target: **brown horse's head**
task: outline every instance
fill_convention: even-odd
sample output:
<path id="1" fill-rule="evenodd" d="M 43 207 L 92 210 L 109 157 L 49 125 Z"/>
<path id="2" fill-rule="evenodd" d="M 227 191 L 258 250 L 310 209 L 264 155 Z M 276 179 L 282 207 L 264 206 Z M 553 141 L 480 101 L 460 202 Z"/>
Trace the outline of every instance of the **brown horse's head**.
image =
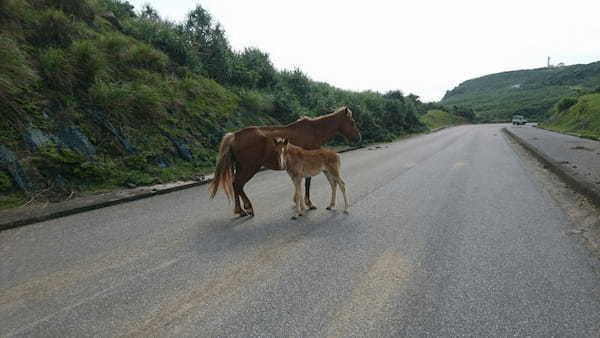
<path id="1" fill-rule="evenodd" d="M 341 123 L 339 128 L 339 132 L 350 141 L 355 142 L 360 142 L 362 138 L 355 121 L 353 117 L 352 111 L 347 107 L 343 107 L 338 110 L 338 114 L 341 114 Z"/>

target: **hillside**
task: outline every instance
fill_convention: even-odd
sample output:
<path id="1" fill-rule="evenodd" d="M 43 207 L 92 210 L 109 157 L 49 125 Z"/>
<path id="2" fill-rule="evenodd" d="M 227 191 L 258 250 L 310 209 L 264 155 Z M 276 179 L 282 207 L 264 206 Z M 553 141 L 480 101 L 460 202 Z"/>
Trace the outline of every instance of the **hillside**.
<path id="1" fill-rule="evenodd" d="M 541 124 L 542 127 L 556 131 L 573 133 L 579 136 L 596 139 L 600 139 L 600 92 L 591 94 L 583 95 L 576 99 L 565 99 L 560 101 L 555 108 L 553 113 L 550 118 Z"/>
<path id="2" fill-rule="evenodd" d="M 365 142 L 382 141 L 425 128 L 415 116 L 422 104 L 415 95 L 404 96 L 399 90 L 386 93 L 344 91 L 312 80 L 300 70 L 275 70 L 266 52 L 253 48 L 237 51 L 231 49 L 223 27 L 200 6 L 192 9 L 184 23 L 174 23 L 164 20 L 150 6 L 136 14 L 130 4 L 120 0 L 0 0 L 0 207 L 16 206 L 30 200 L 57 200 L 92 191 L 157 183 L 192 177 L 212 170 L 219 141 L 225 132 L 255 124 L 286 124 L 303 115 L 321 115 L 343 105 L 349 106 L 354 112 Z"/>
<path id="3" fill-rule="evenodd" d="M 542 119 L 546 117 L 551 107 L 563 97 L 575 95 L 582 91 L 587 91 L 600 86 L 600 61 L 588 64 L 514 71 L 493 74 L 465 81 L 455 88 L 447 92 L 440 103 L 444 105 L 461 105 L 473 108 L 480 120 L 508 120 L 515 114 L 523 115 L 530 119 Z"/>
<path id="4" fill-rule="evenodd" d="M 446 111 L 437 109 L 435 110 L 430 110 L 425 114 L 419 117 L 419 120 L 424 124 L 430 129 L 433 129 L 448 126 L 470 123 L 465 117 L 456 115 Z"/>

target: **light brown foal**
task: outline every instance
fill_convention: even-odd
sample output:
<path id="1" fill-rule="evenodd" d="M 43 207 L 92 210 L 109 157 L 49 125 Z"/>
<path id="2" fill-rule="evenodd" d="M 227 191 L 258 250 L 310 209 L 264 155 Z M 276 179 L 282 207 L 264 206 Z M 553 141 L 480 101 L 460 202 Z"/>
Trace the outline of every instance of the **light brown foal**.
<path id="1" fill-rule="evenodd" d="M 293 182 L 295 188 L 294 199 L 296 214 L 291 218 L 294 219 L 302 215 L 306 207 L 302 193 L 302 182 L 305 177 L 315 176 L 323 172 L 331 186 L 331 200 L 327 209 L 330 210 L 335 207 L 337 184 L 339 186 L 344 198 L 345 205 L 344 212 L 348 213 L 348 201 L 344 182 L 340 176 L 340 156 L 335 151 L 323 148 L 314 150 L 307 150 L 289 143 L 287 139 L 279 138 L 274 138 L 275 150 L 278 154 L 280 166 L 285 168 Z"/>

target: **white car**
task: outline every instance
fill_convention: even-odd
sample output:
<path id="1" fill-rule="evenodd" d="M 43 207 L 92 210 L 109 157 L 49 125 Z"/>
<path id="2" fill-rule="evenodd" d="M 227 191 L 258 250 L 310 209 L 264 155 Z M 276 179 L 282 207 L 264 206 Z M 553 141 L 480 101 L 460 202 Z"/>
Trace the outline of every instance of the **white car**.
<path id="1" fill-rule="evenodd" d="M 514 115 L 512 119 L 512 124 L 515 125 L 525 125 L 528 121 L 521 115 Z"/>

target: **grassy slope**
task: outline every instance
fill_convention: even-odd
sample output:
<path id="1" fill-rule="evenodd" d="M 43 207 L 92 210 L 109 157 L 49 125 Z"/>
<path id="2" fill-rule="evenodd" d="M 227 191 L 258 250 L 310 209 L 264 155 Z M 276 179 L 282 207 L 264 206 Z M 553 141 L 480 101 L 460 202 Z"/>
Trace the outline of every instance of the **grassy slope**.
<path id="1" fill-rule="evenodd" d="M 118 186 L 139 185 L 171 181 L 209 171 L 213 164 L 218 143 L 224 131 L 236 129 L 241 125 L 276 123 L 273 119 L 261 110 L 261 94 L 248 91 L 233 91 L 183 67 L 177 67 L 165 54 L 145 43 L 123 34 L 99 15 L 80 16 L 31 2 L 16 0 L 2 0 L 0 10 L 0 95 L 3 103 L 0 107 L 0 144 L 16 153 L 36 192 L 47 191 L 50 199 L 65 197 L 73 191 L 103 190 Z M 36 129 L 54 137 L 66 126 L 74 126 L 80 129 L 96 147 L 97 154 L 93 159 L 66 148 L 51 144 L 33 149 L 23 141 L 27 130 Z M 16 206 L 29 198 L 16 187 L 6 171 L 0 168 L 0 207 Z M 174 141 L 175 138 L 184 142 L 194 159 L 184 161 Z M 130 152 L 114 135 L 104 122 L 119 133 L 135 150 Z M 85 11 L 94 14 L 93 1 Z M 253 111 L 248 111 L 248 104 L 253 104 Z"/>
<path id="2" fill-rule="evenodd" d="M 583 65 L 577 65 L 555 68 L 545 68 L 497 73 L 466 81 L 462 83 L 457 87 L 447 92 L 441 103 L 445 105 L 462 105 L 474 108 L 478 116 L 485 120 L 502 120 L 509 119 L 514 114 L 520 114 L 532 119 L 544 118 L 552 106 L 562 97 L 575 95 L 581 91 L 595 88 L 600 85 L 600 62 Z"/>
<path id="3" fill-rule="evenodd" d="M 448 112 L 440 110 L 429 110 L 426 114 L 419 117 L 422 123 L 426 125 L 429 129 L 433 129 L 441 127 L 461 124 L 468 123 L 466 119 L 462 117 L 454 115 Z"/>
<path id="4" fill-rule="evenodd" d="M 161 23 L 152 23 L 140 17 L 121 17 L 117 23 L 108 19 L 101 0 L 0 0 L 0 127 L 0 145 L 14 153 L 31 185 L 27 195 L 17 186 L 14 171 L 0 163 L 0 208 L 18 205 L 33 197 L 43 200 L 60 200 L 74 193 L 80 194 L 123 186 L 144 185 L 192 177 L 212 169 L 219 141 L 224 133 L 248 125 L 271 124 L 293 121 L 297 114 L 319 114 L 345 104 L 353 109 L 366 142 L 389 140 L 407 133 L 423 130 L 424 126 L 416 119 L 417 104 L 414 100 L 391 93 L 384 95 L 374 92 L 350 92 L 312 81 L 298 71 L 277 73 L 278 84 L 271 88 L 254 89 L 224 84 L 210 79 L 194 63 L 177 61 L 178 44 L 165 46 L 161 43 L 180 41 L 175 28 Z M 67 128 L 84 135 L 95 148 L 95 156 L 87 156 L 70 144 L 65 143 L 61 136 Z M 51 139 L 46 145 L 33 147 L 27 144 L 27 135 L 33 133 Z"/>
<path id="5" fill-rule="evenodd" d="M 588 94 L 578 98 L 577 103 L 572 106 L 568 109 L 563 111 L 557 111 L 541 125 L 545 128 L 558 131 L 574 133 L 581 136 L 596 139 L 600 139 L 600 94 Z"/>

